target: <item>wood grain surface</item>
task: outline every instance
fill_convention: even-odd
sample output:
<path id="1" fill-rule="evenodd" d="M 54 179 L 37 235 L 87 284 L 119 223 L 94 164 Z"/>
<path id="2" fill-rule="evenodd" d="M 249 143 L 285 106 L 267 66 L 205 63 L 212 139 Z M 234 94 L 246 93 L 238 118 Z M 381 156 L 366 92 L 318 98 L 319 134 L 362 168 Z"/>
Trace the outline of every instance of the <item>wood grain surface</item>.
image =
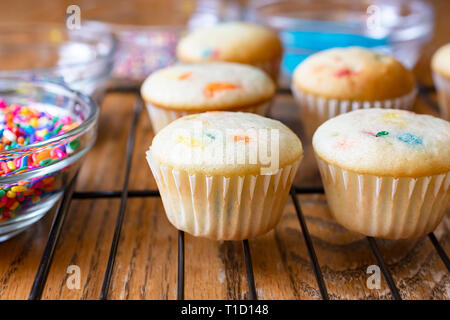
<path id="1" fill-rule="evenodd" d="M 128 198 L 108 299 L 176 299 L 177 231 L 167 220 L 160 198 Z M 43 294 L 42 299 L 95 299 L 99 298 L 119 207 L 120 199 L 101 199 L 97 200 L 73 200 L 60 236 Z M 346 230 L 335 223 L 329 213 L 325 197 L 320 194 L 298 196 L 303 210 L 330 297 L 334 299 L 392 299 L 392 294 L 383 278 L 380 289 L 367 289 L 367 266 L 377 263 L 366 238 Z M 275 230 L 250 241 L 257 292 L 260 299 L 320 299 L 320 293 L 292 201 L 288 200 L 282 220 Z M 244 299 L 249 297 L 241 242 L 219 242 L 192 237 L 186 234 L 186 254 L 185 299 Z M 101 106 L 98 141 L 86 158 L 79 175 L 76 187 L 76 191 L 109 190 L 121 190 L 125 174 L 125 149 L 133 115 L 134 93 L 112 93 L 105 96 Z M 450 299 L 450 275 L 427 237 L 421 239 L 398 241 L 376 240 L 403 298 L 408 299 Z M 33 282 L 53 218 L 53 211 L 19 236 L 0 244 L 0 299 L 27 299 Z M 82 1 L 42 1 L 38 7 L 31 1 L 17 1 L 0 4 L 0 17 L 7 19 L 61 21 L 68 4 L 79 3 L 81 7 L 93 5 Z M 155 189 L 156 186 L 144 156 L 153 136 L 147 112 L 143 110 L 139 118 L 130 174 L 129 188 L 133 190 Z M 418 80 L 427 85 L 432 84 L 429 67 L 430 56 L 438 46 L 450 41 L 450 19 L 450 1 L 430 1 L 436 7 L 436 31 L 432 42 L 427 45 L 415 70 Z M 303 133 L 294 101 L 290 95 L 280 93 L 269 115 L 284 122 L 302 137 Z M 320 182 L 311 154 L 311 146 L 305 141 L 305 157 L 295 181 L 295 185 L 318 186 Z M 435 233 L 445 251 L 450 254 L 450 223 L 448 214 Z M 81 271 L 81 289 L 69 289 L 66 284 L 68 277 L 66 270 L 69 265 L 78 265 Z M 436 113 L 419 97 L 414 110 L 421 113 Z"/>

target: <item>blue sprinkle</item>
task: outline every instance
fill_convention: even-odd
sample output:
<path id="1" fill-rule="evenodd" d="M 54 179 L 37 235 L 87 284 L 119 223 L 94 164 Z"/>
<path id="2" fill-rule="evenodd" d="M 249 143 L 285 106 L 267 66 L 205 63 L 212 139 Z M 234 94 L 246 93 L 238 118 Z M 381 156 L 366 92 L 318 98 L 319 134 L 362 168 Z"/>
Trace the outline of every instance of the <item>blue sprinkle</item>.
<path id="1" fill-rule="evenodd" d="M 27 166 L 28 160 L 28 156 L 26 156 L 22 158 L 21 164 L 21 168 L 26 168 Z"/>
<path id="2" fill-rule="evenodd" d="M 34 134 L 35 132 L 35 131 L 32 126 L 28 126 L 23 130 L 29 135 Z"/>
<path id="3" fill-rule="evenodd" d="M 203 51 L 202 56 L 203 58 L 207 58 L 210 57 L 213 51 L 212 49 L 207 49 Z"/>
<path id="4" fill-rule="evenodd" d="M 423 143 L 422 139 L 419 137 L 413 134 L 409 133 L 404 133 L 397 136 L 397 139 L 403 142 L 407 143 L 411 145 L 422 145 Z"/>

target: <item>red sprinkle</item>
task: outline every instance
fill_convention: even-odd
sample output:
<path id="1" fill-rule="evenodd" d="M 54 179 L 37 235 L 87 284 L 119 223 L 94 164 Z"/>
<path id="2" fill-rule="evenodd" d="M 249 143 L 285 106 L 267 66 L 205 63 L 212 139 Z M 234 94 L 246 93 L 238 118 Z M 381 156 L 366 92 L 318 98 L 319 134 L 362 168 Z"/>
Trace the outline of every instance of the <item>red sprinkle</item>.
<path id="1" fill-rule="evenodd" d="M 350 76 L 358 74 L 358 72 L 355 72 L 348 68 L 343 68 L 345 69 L 341 69 L 334 73 L 334 76 L 337 77 L 341 77 Z"/>

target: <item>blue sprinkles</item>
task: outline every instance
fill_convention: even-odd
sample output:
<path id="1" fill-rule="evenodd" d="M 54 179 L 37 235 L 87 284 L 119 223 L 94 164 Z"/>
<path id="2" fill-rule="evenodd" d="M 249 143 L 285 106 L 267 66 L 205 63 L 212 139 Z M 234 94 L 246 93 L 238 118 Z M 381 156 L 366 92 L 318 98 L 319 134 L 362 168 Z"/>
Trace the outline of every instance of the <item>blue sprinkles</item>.
<path id="1" fill-rule="evenodd" d="M 398 134 L 397 139 L 408 144 L 413 145 L 422 145 L 423 143 L 422 139 L 419 137 L 411 133 L 403 133 L 399 135 Z"/>
<path id="2" fill-rule="evenodd" d="M 214 50 L 212 49 L 205 49 L 202 54 L 203 59 L 204 58 L 208 58 L 212 55 Z"/>

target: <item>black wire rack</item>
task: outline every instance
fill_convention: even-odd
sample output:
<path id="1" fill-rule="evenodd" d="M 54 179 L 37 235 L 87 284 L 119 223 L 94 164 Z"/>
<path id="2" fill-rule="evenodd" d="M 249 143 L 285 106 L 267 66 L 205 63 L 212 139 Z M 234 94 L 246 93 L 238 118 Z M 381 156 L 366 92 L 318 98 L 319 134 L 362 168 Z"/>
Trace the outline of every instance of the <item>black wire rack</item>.
<path id="1" fill-rule="evenodd" d="M 137 124 L 143 108 L 143 102 L 137 88 L 119 88 L 110 89 L 109 92 L 134 92 L 136 96 L 130 132 L 127 140 L 125 166 L 125 179 L 121 190 L 110 190 L 83 192 L 73 192 L 77 175 L 66 188 L 56 210 L 45 247 L 35 276 L 29 296 L 29 300 L 37 300 L 41 299 L 55 251 L 72 199 L 90 199 L 121 198 L 112 242 L 100 295 L 101 300 L 107 299 L 118 246 L 128 198 L 138 197 L 143 198 L 160 196 L 158 190 L 129 190 L 128 186 L 131 166 L 131 161 L 134 147 Z M 324 192 L 323 188 L 307 187 L 298 187 L 292 186 L 290 194 L 304 239 L 317 283 L 322 299 L 329 300 L 327 288 L 308 228 L 297 195 L 302 194 L 319 194 Z M 367 237 L 371 250 L 377 261 L 394 299 L 401 300 L 401 296 L 389 269 L 377 244 L 376 238 Z M 184 300 L 185 258 L 185 251 L 184 232 L 178 230 L 177 299 Z M 257 292 L 254 277 L 250 248 L 248 240 L 243 240 L 242 245 L 250 300 L 257 300 Z M 450 272 L 450 264 L 448 256 L 433 233 L 429 233 L 428 237 L 449 272 Z M 437 105 L 430 95 L 435 89 L 418 84 L 419 95 L 432 109 L 437 110 Z M 278 94 L 290 94 L 290 90 L 280 89 Z"/>

